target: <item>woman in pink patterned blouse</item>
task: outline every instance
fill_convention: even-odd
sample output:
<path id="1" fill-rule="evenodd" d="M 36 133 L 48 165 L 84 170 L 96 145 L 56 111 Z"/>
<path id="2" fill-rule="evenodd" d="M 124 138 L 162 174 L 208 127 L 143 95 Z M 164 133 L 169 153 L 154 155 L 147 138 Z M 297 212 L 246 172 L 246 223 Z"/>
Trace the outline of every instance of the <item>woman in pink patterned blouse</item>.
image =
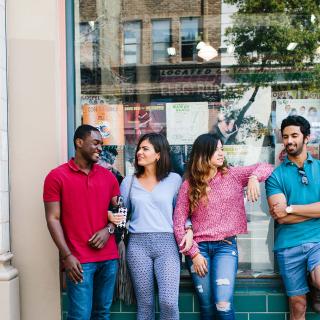
<path id="1" fill-rule="evenodd" d="M 221 140 L 213 134 L 203 134 L 196 139 L 192 148 L 186 174 L 186 179 L 180 189 L 174 215 L 174 230 L 177 242 L 181 244 L 185 231 L 185 225 L 187 218 L 191 218 L 194 235 L 193 243 L 190 249 L 183 252 L 187 255 L 187 260 L 199 300 L 201 315 L 201 320 L 212 320 L 215 315 L 222 320 L 235 320 L 235 315 L 233 305 L 233 294 L 238 262 L 238 254 L 236 240 L 238 234 L 247 233 L 247 222 L 244 204 L 244 188 L 247 187 L 247 196 L 249 201 L 256 201 L 260 195 L 259 188 L 259 182 L 267 180 L 273 169 L 270 164 L 259 164 L 241 167 L 228 167 L 225 160 Z"/>

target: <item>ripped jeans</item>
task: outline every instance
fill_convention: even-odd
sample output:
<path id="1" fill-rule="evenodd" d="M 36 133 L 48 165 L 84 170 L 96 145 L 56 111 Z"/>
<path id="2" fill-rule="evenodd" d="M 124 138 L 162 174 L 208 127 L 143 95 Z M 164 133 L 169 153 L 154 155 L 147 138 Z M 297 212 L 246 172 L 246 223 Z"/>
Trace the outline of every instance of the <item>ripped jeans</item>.
<path id="1" fill-rule="evenodd" d="M 187 257 L 188 264 L 199 301 L 201 316 L 201 320 L 211 320 L 215 319 L 226 320 L 235 320 L 235 315 L 233 305 L 233 295 L 238 263 L 238 252 L 237 248 L 236 237 L 231 237 L 226 239 L 228 241 L 206 241 L 198 243 L 200 252 L 206 259 L 208 264 L 208 272 L 205 277 L 201 277 L 194 272 L 192 261 L 191 257 Z"/>

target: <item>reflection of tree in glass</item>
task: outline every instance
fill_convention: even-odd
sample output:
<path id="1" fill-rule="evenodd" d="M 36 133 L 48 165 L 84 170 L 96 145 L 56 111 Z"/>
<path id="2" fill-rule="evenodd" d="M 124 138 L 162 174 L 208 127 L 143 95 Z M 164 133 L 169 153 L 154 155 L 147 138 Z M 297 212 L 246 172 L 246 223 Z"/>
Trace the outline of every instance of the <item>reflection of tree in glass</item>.
<path id="1" fill-rule="evenodd" d="M 232 15 L 232 25 L 226 31 L 226 45 L 234 47 L 234 53 L 238 64 L 231 68 L 231 74 L 235 83 L 239 86 L 244 90 L 251 88 L 255 88 L 253 93 L 247 104 L 241 109 L 235 122 L 235 128 L 239 128 L 250 120 L 244 115 L 250 107 L 260 87 L 268 86 L 282 82 L 284 91 L 287 85 L 289 89 L 293 80 L 297 86 L 301 86 L 305 89 L 319 88 L 320 80 L 320 66 L 316 62 L 316 50 L 319 46 L 320 32 L 320 1 L 305 1 L 283 0 L 272 1 L 250 0 L 222 0 L 227 4 L 235 5 L 238 11 Z M 294 50 L 287 50 L 289 43 L 296 43 Z M 234 140 L 240 129 L 228 139 L 228 143 L 233 143 L 230 139 Z M 233 90 L 229 89 L 228 95 Z"/>

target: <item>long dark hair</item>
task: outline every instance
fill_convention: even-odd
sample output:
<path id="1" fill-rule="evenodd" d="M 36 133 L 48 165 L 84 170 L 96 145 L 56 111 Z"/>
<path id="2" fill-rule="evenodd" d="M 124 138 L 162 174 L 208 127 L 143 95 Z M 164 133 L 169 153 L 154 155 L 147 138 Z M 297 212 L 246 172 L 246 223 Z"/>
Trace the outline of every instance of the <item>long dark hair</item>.
<path id="1" fill-rule="evenodd" d="M 210 133 L 199 135 L 193 144 L 192 149 L 190 154 L 190 158 L 187 165 L 186 178 L 189 182 L 190 187 L 189 190 L 188 195 L 191 212 L 191 214 L 198 205 L 201 199 L 207 200 L 208 176 L 212 168 L 211 159 L 213 155 L 216 150 L 219 141 L 222 143 L 221 139 L 217 135 Z M 225 173 L 227 170 L 227 165 L 226 160 L 223 165 L 217 169 Z"/>
<path id="2" fill-rule="evenodd" d="M 168 176 L 171 170 L 171 165 L 169 153 L 170 147 L 166 137 L 161 134 L 157 133 L 147 133 L 140 137 L 136 150 L 135 155 L 135 176 L 140 177 L 144 172 L 144 167 L 138 165 L 137 154 L 137 150 L 138 152 L 140 146 L 143 141 L 148 140 L 154 148 L 156 153 L 160 153 L 160 158 L 156 164 L 156 177 L 158 181 L 160 181 Z"/>

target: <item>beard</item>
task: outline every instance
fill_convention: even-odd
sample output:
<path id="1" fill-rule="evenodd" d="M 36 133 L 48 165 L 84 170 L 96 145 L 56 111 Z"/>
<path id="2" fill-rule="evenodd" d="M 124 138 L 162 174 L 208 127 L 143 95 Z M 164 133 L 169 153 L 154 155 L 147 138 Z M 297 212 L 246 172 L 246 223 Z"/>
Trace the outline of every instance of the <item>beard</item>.
<path id="1" fill-rule="evenodd" d="M 289 144 L 285 146 L 285 149 L 288 155 L 293 156 L 295 157 L 300 155 L 303 151 L 304 147 L 304 143 L 298 144 L 297 144 L 295 148 L 293 150 L 289 150 L 290 147 L 295 145 L 291 144 Z"/>

